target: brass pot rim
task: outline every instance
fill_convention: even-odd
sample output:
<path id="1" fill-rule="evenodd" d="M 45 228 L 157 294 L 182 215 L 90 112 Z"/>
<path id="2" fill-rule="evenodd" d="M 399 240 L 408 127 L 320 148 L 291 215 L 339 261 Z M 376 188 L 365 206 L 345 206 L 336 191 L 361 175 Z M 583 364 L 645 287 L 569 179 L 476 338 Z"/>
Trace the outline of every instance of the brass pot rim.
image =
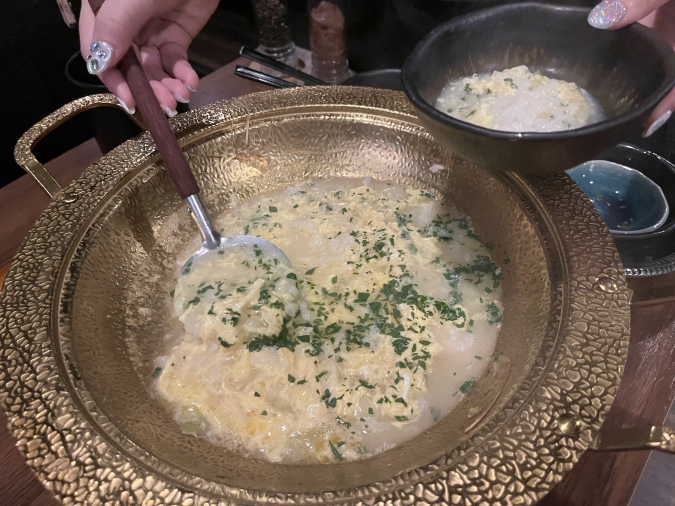
<path id="1" fill-rule="evenodd" d="M 75 498 L 82 487 L 67 488 L 67 484 L 88 478 L 107 499 L 125 494 L 139 498 L 155 497 L 160 503 L 173 504 L 190 499 L 199 504 L 212 501 L 227 503 L 347 503 L 405 500 L 422 503 L 451 498 L 453 486 L 463 482 L 463 499 L 480 494 L 489 504 L 500 504 L 504 493 L 529 503 L 541 497 L 557 483 L 591 443 L 613 401 L 627 355 L 629 310 L 628 291 L 618 254 L 605 227 L 592 205 L 566 175 L 524 178 L 516 175 L 501 175 L 505 182 L 530 193 L 552 230 L 563 230 L 553 238 L 566 256 L 563 267 L 567 284 L 565 321 L 560 326 L 559 346 L 551 351 L 549 365 L 569 361 L 568 374 L 579 376 L 584 358 L 575 357 L 574 350 L 582 345 L 602 346 L 603 352 L 588 357 L 608 385 L 598 394 L 587 384 L 579 385 L 567 378 L 556 377 L 552 367 L 538 371 L 539 378 L 514 412 L 505 414 L 506 420 L 493 427 L 479 426 L 453 455 L 444 455 L 420 469 L 404 470 L 388 482 L 350 489 L 312 494 L 277 493 L 235 488 L 193 477 L 184 478 L 182 471 L 156 459 L 151 465 L 126 452 L 113 463 L 107 454 L 119 451 L 119 445 L 97 432 L 65 379 L 70 377 L 67 361 L 60 361 L 57 338 L 60 284 L 68 275 L 67 262 L 79 244 L 76 239 L 117 191 L 143 172 L 143 168 L 159 157 L 147 132 L 115 149 L 91 167 L 52 202 L 29 235 L 11 267 L 0 297 L 0 330 L 4 338 L 0 363 L 0 399 L 7 415 L 10 430 L 33 471 L 62 498 Z M 332 88 L 277 90 L 221 102 L 175 117 L 172 124 L 184 147 L 231 125 L 283 115 L 348 113 L 354 116 L 365 115 L 391 120 L 422 130 L 412 108 L 402 93 L 361 88 L 337 87 Z M 589 326 L 583 329 L 572 319 L 571 311 L 604 308 L 611 313 L 616 322 L 612 329 Z M 489 444 L 497 431 L 508 457 L 487 466 L 479 459 L 480 447 Z M 583 401 L 574 403 L 567 412 L 540 405 L 547 396 L 563 396 L 566 392 Z M 568 422 L 569 416 L 591 420 L 577 435 L 557 431 L 560 415 Z M 560 460 L 542 458 L 554 442 L 566 453 Z M 585 214 L 587 227 L 568 233 L 576 225 L 568 214 Z M 500 477 L 513 459 L 519 460 L 519 470 L 500 483 Z M 70 442 L 85 439 L 86 456 L 81 445 L 75 454 Z M 608 277 L 613 281 L 611 291 L 603 288 Z M 79 100 L 97 102 L 96 96 Z M 74 194 L 80 197 L 74 202 L 67 197 Z M 527 456 L 543 452 L 537 459 Z"/>

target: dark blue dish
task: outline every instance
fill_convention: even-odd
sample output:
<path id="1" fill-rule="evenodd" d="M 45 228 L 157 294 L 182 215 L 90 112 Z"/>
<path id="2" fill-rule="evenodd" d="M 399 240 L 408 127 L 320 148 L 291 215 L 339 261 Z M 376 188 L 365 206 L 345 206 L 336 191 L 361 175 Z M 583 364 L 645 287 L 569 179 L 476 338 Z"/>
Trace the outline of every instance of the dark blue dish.
<path id="1" fill-rule="evenodd" d="M 614 162 L 602 160 L 592 160 L 567 171 L 569 176 L 574 180 L 589 198 L 601 215 L 611 232 L 616 235 L 640 234 L 655 231 L 665 223 L 669 214 L 669 206 L 661 188 L 650 179 L 639 171 Z"/>
<path id="2" fill-rule="evenodd" d="M 615 241 L 628 276 L 649 276 L 663 274 L 675 271 L 675 165 L 656 154 L 633 145 L 623 143 L 598 155 L 595 159 L 611 161 L 638 170 L 661 188 L 669 205 L 670 210 L 666 222 L 655 231 L 630 234 L 618 234 L 612 231 L 612 236 Z"/>

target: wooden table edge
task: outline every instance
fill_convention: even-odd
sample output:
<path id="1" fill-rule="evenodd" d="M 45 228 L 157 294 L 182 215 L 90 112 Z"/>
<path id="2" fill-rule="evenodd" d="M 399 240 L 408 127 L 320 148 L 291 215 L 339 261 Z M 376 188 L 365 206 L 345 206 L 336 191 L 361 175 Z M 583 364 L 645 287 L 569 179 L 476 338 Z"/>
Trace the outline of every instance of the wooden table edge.
<path id="1" fill-rule="evenodd" d="M 11 260 L 0 266 L 0 290 L 2 289 L 4 282 L 5 279 L 8 273 L 11 262 Z"/>

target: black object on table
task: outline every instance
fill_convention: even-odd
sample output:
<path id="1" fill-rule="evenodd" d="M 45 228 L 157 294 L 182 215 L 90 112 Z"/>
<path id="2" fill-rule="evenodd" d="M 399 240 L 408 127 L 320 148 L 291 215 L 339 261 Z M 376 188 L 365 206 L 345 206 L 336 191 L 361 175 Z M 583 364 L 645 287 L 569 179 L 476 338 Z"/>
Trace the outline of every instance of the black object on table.
<path id="1" fill-rule="evenodd" d="M 631 144 L 623 143 L 598 155 L 594 159 L 611 161 L 638 170 L 660 186 L 667 200 L 670 210 L 667 220 L 659 229 L 651 232 L 627 235 L 612 234 L 627 272 L 628 276 L 647 276 L 664 274 L 675 270 L 675 165 L 656 154 Z"/>

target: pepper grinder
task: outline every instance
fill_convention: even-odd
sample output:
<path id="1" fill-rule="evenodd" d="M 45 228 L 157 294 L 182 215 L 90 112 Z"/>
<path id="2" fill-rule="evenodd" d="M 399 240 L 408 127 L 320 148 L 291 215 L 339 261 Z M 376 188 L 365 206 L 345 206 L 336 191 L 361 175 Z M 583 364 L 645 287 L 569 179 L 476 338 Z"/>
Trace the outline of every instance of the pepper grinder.
<path id="1" fill-rule="evenodd" d="M 312 56 L 312 75 L 331 84 L 338 84 L 349 78 L 348 67 L 348 62 L 346 54 L 345 27 L 345 14 L 346 0 L 308 0 L 308 7 L 310 26 L 310 45 Z"/>
<path id="2" fill-rule="evenodd" d="M 253 0 L 253 4 L 258 32 L 260 45 L 258 49 L 261 52 L 281 62 L 294 67 L 297 67 L 297 57 L 288 22 L 288 9 L 287 0 Z"/>

